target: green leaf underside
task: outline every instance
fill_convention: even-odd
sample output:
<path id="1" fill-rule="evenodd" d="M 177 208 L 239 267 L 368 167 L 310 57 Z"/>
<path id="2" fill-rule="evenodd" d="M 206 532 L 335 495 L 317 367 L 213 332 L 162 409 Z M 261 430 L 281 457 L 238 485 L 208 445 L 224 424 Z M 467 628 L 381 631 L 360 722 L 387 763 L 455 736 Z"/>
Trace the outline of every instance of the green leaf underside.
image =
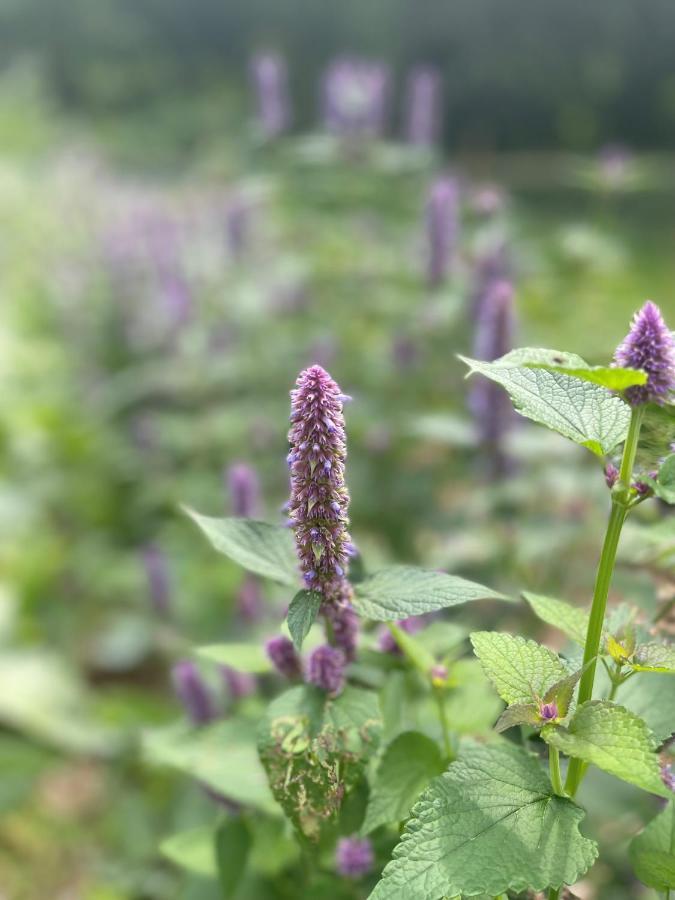
<path id="1" fill-rule="evenodd" d="M 288 528 L 254 520 L 233 517 L 225 518 L 215 518 L 201 515 L 185 506 L 185 511 L 199 527 L 210 541 L 214 548 L 250 572 L 286 585 L 297 586 L 299 581 L 298 566 L 294 545 L 292 531 Z"/>
<path id="2" fill-rule="evenodd" d="M 530 640 L 500 632 L 474 632 L 471 636 L 471 642 L 487 676 L 491 680 L 501 697 L 509 705 L 530 703 L 537 698 L 543 698 L 547 690 L 569 674 L 559 657 L 552 651 Z"/>
<path id="3" fill-rule="evenodd" d="M 646 676 L 637 675 L 631 678 L 619 689 L 618 699 L 620 703 L 645 721 L 659 743 L 668 739 L 675 731 L 675 692 L 670 674 L 656 672 Z"/>
<path id="4" fill-rule="evenodd" d="M 436 742 L 422 733 L 411 731 L 400 734 L 387 748 L 378 767 L 371 791 L 362 833 L 367 834 L 382 825 L 399 822 L 407 818 L 414 803 L 433 778 L 443 771 L 442 755 Z"/>
<path id="5" fill-rule="evenodd" d="M 567 352 L 540 348 L 520 348 L 510 352 L 497 361 L 502 366 L 524 366 L 562 373 L 572 377 L 593 383 L 613 391 L 622 391 L 631 386 L 645 384 L 647 380 L 647 373 L 641 370 L 617 367 L 591 366 L 579 355 Z"/>
<path id="6" fill-rule="evenodd" d="M 434 780 L 415 806 L 403 836 L 369 900 L 437 900 L 442 896 L 487 894 L 491 897 L 508 891 L 541 890 L 564 883 L 573 884 L 592 864 L 597 854 L 596 844 L 580 835 L 578 828 L 585 812 L 570 800 L 553 795 L 549 781 L 536 759 L 521 748 L 502 742 L 490 746 L 467 742 L 455 763 L 442 775 Z"/>
<path id="7" fill-rule="evenodd" d="M 668 645 L 655 642 L 639 646 L 631 663 L 631 667 L 637 671 L 648 672 L 655 672 L 675 674 L 675 647 Z"/>
<path id="8" fill-rule="evenodd" d="M 204 646 L 197 648 L 197 655 L 212 662 L 227 666 L 238 671 L 250 674 L 263 674 L 272 670 L 272 665 L 263 647 L 259 644 L 233 643 L 224 643 Z"/>
<path id="9" fill-rule="evenodd" d="M 581 609 L 558 599 L 525 591 L 523 596 L 539 619 L 560 630 L 576 643 L 583 647 L 585 643 L 588 623 L 588 614 Z"/>
<path id="10" fill-rule="evenodd" d="M 544 740 L 567 755 L 576 757 L 646 791 L 665 797 L 671 796 L 661 779 L 655 740 L 645 722 L 626 708 L 607 701 L 588 701 L 577 709 L 568 727 L 546 726 L 541 733 Z"/>
<path id="11" fill-rule="evenodd" d="M 287 617 L 288 628 L 296 649 L 301 650 L 303 642 L 315 621 L 324 598 L 320 593 L 303 589 L 294 596 L 289 606 Z"/>
<path id="12" fill-rule="evenodd" d="M 148 731 L 143 734 L 143 749 L 145 757 L 152 763 L 170 766 L 190 776 L 232 800 L 271 812 L 278 812 L 267 783 L 266 777 L 256 752 L 254 730 L 248 721 L 234 718 L 195 730 L 182 723 Z"/>
<path id="13" fill-rule="evenodd" d="M 228 898 L 233 896 L 245 871 L 252 842 L 250 833 L 244 820 L 240 817 L 233 817 L 225 820 L 218 828 L 215 835 L 215 854 L 217 863 L 218 877 L 223 897 Z"/>
<path id="14" fill-rule="evenodd" d="M 675 504 L 675 454 L 670 454 L 660 466 L 657 480 L 655 486 L 655 492 L 661 499 L 670 504 Z"/>
<path id="15" fill-rule="evenodd" d="M 260 725 L 258 736 L 258 750 L 274 796 L 302 836 L 311 841 L 319 840 L 325 828 L 335 825 L 343 798 L 359 780 L 366 764 L 377 748 L 382 727 L 377 695 L 372 692 L 348 686 L 338 698 L 330 698 L 317 688 L 305 685 L 293 688 L 273 701 Z"/>
<path id="16" fill-rule="evenodd" d="M 360 615 L 373 620 L 390 621 L 433 611 L 481 599 L 509 599 L 489 588 L 456 576 L 411 566 L 397 565 L 378 571 L 356 586 L 354 603 Z"/>
<path id="17" fill-rule="evenodd" d="M 495 730 L 500 733 L 512 727 L 519 725 L 529 725 L 533 727 L 539 727 L 542 723 L 537 704 L 532 703 L 528 704 L 515 704 L 508 707 L 504 711 L 495 725 Z"/>
<path id="18" fill-rule="evenodd" d="M 665 809 L 649 823 L 643 831 L 634 838 L 629 847 L 629 856 L 636 875 L 643 883 L 659 891 L 665 892 L 675 887 L 675 799 L 672 799 Z"/>
<path id="19" fill-rule="evenodd" d="M 625 439 L 630 419 L 630 408 L 618 397 L 598 385 L 555 371 L 523 365 L 504 364 L 501 360 L 492 363 L 460 357 L 470 368 L 470 374 L 477 372 L 502 385 L 508 392 L 517 411 L 525 417 L 544 425 L 590 450 L 598 456 L 604 456 Z"/>
<path id="20" fill-rule="evenodd" d="M 175 864 L 188 871 L 201 876 L 215 878 L 217 874 L 217 869 L 214 842 L 214 831 L 212 827 L 202 826 L 174 834 L 162 842 L 159 849 L 162 855 Z"/>

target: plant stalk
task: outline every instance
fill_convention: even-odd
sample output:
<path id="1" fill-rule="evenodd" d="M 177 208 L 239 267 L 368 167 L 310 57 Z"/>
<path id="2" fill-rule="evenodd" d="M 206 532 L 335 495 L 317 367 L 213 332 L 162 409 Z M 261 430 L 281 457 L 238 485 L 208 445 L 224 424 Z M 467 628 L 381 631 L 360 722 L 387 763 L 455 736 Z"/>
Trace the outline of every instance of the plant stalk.
<path id="1" fill-rule="evenodd" d="M 618 545 L 623 525 L 627 516 L 630 487 L 642 421 L 643 406 L 633 407 L 628 434 L 624 446 L 618 482 L 612 491 L 612 505 L 597 573 L 587 632 L 583 661 L 584 671 L 580 681 L 578 699 L 579 706 L 592 698 L 597 663 L 608 595 L 614 569 Z M 576 794 L 586 767 L 580 759 L 571 758 L 564 790 L 572 797 Z"/>
<path id="2" fill-rule="evenodd" d="M 439 717 L 443 735 L 443 740 L 445 755 L 448 761 L 454 760 L 454 756 L 450 734 L 450 729 L 445 702 L 445 698 L 443 690 L 438 688 L 433 689 L 437 705 Z"/>
<path id="3" fill-rule="evenodd" d="M 558 749 L 549 744 L 549 773 L 554 792 L 560 796 L 564 796 L 564 790 L 562 780 L 560 764 L 560 757 Z"/>

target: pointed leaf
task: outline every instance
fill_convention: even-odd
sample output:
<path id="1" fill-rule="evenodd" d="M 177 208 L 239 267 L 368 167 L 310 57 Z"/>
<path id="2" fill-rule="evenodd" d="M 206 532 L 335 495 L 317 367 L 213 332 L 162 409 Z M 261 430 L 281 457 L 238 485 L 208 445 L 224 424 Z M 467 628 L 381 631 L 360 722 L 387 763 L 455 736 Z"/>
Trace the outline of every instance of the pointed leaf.
<path id="1" fill-rule="evenodd" d="M 661 780 L 659 762 L 656 750 L 656 742 L 645 722 L 626 708 L 607 701 L 590 701 L 580 705 L 567 728 L 551 725 L 544 728 L 541 733 L 543 739 L 567 755 L 578 758 L 643 789 L 660 796 L 671 796 Z"/>
<path id="2" fill-rule="evenodd" d="M 488 588 L 457 576 L 411 566 L 397 565 L 376 572 L 356 586 L 354 603 L 361 616 L 375 620 L 389 621 L 425 613 L 481 599 L 508 599 L 503 595 Z"/>
<path id="3" fill-rule="evenodd" d="M 232 643 L 224 643 L 199 647 L 196 651 L 197 655 L 204 659 L 229 667 L 238 671 L 250 674 L 263 674 L 272 670 L 272 665 L 262 645 L 258 644 Z"/>
<path id="4" fill-rule="evenodd" d="M 500 733 L 514 726 L 526 724 L 535 727 L 541 726 L 542 722 L 538 709 L 538 705 L 534 703 L 528 704 L 515 704 L 508 707 L 504 711 L 495 725 L 495 730 Z"/>
<path id="5" fill-rule="evenodd" d="M 529 604 L 538 618 L 550 625 L 557 628 L 582 647 L 585 645 L 588 620 L 588 614 L 583 610 L 558 599 L 524 591 L 523 596 Z"/>
<path id="6" fill-rule="evenodd" d="M 365 820 L 361 830 L 364 836 L 382 825 L 399 822 L 407 818 L 414 803 L 433 778 L 441 773 L 444 766 L 441 752 L 436 742 L 422 733 L 411 731 L 399 735 L 387 748 L 378 767 L 371 789 Z"/>
<path id="7" fill-rule="evenodd" d="M 215 852 L 219 882 L 224 900 L 233 897 L 245 871 L 252 842 L 250 833 L 245 822 L 240 816 L 225 819 L 215 833 Z"/>
<path id="8" fill-rule="evenodd" d="M 568 713 L 577 682 L 579 681 L 584 670 L 580 668 L 575 672 L 569 675 L 557 682 L 548 689 L 543 698 L 546 703 L 555 702 L 558 708 L 560 718 L 564 718 Z"/>
<path id="9" fill-rule="evenodd" d="M 567 672 L 562 662 L 554 652 L 532 641 L 505 633 L 493 632 L 473 632 L 471 636 L 471 642 L 487 676 L 492 681 L 501 697 L 510 705 L 531 702 L 543 697 L 550 686 L 567 676 Z"/>
<path id="10" fill-rule="evenodd" d="M 653 642 L 638 647 L 630 664 L 634 670 L 644 672 L 658 672 L 675 674 L 675 646 Z"/>
<path id="11" fill-rule="evenodd" d="M 324 598 L 320 593 L 302 589 L 294 596 L 289 606 L 287 617 L 288 628 L 294 644 L 298 651 L 300 651 L 304 640 L 315 621 Z"/>
<path id="12" fill-rule="evenodd" d="M 629 847 L 629 854 L 636 876 L 645 884 L 664 893 L 675 888 L 675 799 L 671 799 L 665 809 L 649 823 L 643 831 L 633 839 Z"/>
<path id="13" fill-rule="evenodd" d="M 185 511 L 202 530 L 216 550 L 224 554 L 241 566 L 251 572 L 286 585 L 296 586 L 299 581 L 297 558 L 295 552 L 292 532 L 286 528 L 254 520 L 234 517 L 224 518 L 206 517 L 186 507 Z"/>
<path id="14" fill-rule="evenodd" d="M 571 801 L 554 795 L 549 781 L 536 759 L 521 748 L 504 741 L 486 746 L 467 741 L 457 761 L 442 775 L 434 780 L 415 806 L 403 836 L 369 900 L 437 900 L 442 896 L 487 894 L 492 897 L 508 891 L 541 890 L 566 883 L 573 884 L 592 864 L 597 854 L 596 844 L 580 835 L 578 827 L 585 813 Z"/>
<path id="15" fill-rule="evenodd" d="M 470 368 L 470 374 L 477 372 L 502 385 L 510 395 L 516 409 L 523 416 L 546 426 L 590 450 L 598 456 L 604 456 L 625 439 L 630 419 L 630 408 L 620 399 L 604 388 L 559 372 L 513 363 L 513 357 L 493 362 L 487 362 L 460 357 Z"/>

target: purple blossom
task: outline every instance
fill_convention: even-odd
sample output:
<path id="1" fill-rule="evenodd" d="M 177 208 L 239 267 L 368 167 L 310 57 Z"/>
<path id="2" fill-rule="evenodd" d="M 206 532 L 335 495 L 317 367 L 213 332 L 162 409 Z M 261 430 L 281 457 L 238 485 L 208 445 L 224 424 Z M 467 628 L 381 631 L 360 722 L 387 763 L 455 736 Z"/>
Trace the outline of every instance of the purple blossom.
<path id="1" fill-rule="evenodd" d="M 612 489 L 618 480 L 619 476 L 619 470 L 614 464 L 610 462 L 605 467 L 604 473 L 605 475 L 605 480 L 608 488 Z"/>
<path id="2" fill-rule="evenodd" d="M 274 138 L 287 129 L 290 121 L 290 106 L 288 94 L 287 73 L 285 61 L 278 53 L 265 52 L 254 55 L 251 64 L 251 73 L 256 95 L 258 122 L 263 133 L 266 138 Z"/>
<path id="3" fill-rule="evenodd" d="M 345 595 L 323 604 L 322 611 L 330 628 L 332 643 L 343 651 L 346 661 L 350 662 L 354 659 L 356 650 L 359 626 L 359 619 L 347 595 L 348 591 L 345 591 Z"/>
<path id="4" fill-rule="evenodd" d="M 239 613 L 244 620 L 250 622 L 255 622 L 261 617 L 263 606 L 263 601 L 261 588 L 259 580 L 251 574 L 247 574 L 244 579 L 239 589 L 237 600 Z"/>
<path id="5" fill-rule="evenodd" d="M 427 282 L 430 288 L 437 288 L 444 282 L 453 257 L 458 236 L 459 224 L 459 191 L 456 181 L 449 177 L 441 177 L 432 184 L 428 195 L 426 207 L 427 267 Z"/>
<path id="6" fill-rule="evenodd" d="M 662 763 L 661 766 L 661 778 L 665 786 L 671 791 L 675 792 L 675 773 L 672 764 Z"/>
<path id="7" fill-rule="evenodd" d="M 337 844 L 335 862 L 338 873 L 344 877 L 354 879 L 360 878 L 372 870 L 374 863 L 374 854 L 371 842 L 366 838 L 362 839 L 353 836 L 340 839 Z"/>
<path id="8" fill-rule="evenodd" d="M 260 488 L 258 476 L 254 468 L 246 463 L 234 463 L 227 469 L 226 476 L 232 511 L 234 516 L 248 518 L 254 517 L 259 511 L 259 504 Z"/>
<path id="9" fill-rule="evenodd" d="M 254 677 L 248 673 L 241 672 L 228 666 L 221 666 L 220 671 L 231 698 L 235 701 L 249 696 L 256 691 L 256 681 Z"/>
<path id="10" fill-rule="evenodd" d="M 396 655 L 400 655 L 401 651 L 389 629 L 385 626 L 379 634 L 378 642 L 379 650 L 384 653 L 390 653 Z M 409 634 L 414 634 L 420 631 L 424 626 L 424 621 L 418 617 L 411 617 L 399 620 L 395 623 L 399 628 Z"/>
<path id="11" fill-rule="evenodd" d="M 306 680 L 332 695 L 340 694 L 344 686 L 345 676 L 345 655 L 341 649 L 325 644 L 316 648 L 310 655 L 307 668 Z"/>
<path id="12" fill-rule="evenodd" d="M 322 83 L 322 108 L 324 123 L 328 131 L 341 137 L 380 136 L 384 131 L 388 102 L 390 76 L 388 68 L 381 63 L 344 57 L 334 61 L 326 70 Z"/>
<path id="13" fill-rule="evenodd" d="M 448 669 L 445 665 L 438 663 L 431 668 L 430 675 L 433 684 L 437 686 L 442 686 L 447 682 L 449 675 Z"/>
<path id="14" fill-rule="evenodd" d="M 345 398 L 340 389 L 323 368 L 315 364 L 301 373 L 291 394 L 291 427 L 289 433 L 291 448 L 288 458 L 291 476 L 291 492 L 289 504 L 289 520 L 295 532 L 296 545 L 304 581 L 307 587 L 322 593 L 326 599 L 333 599 L 342 590 L 347 567 L 350 537 L 347 531 L 349 497 L 344 478 L 346 451 L 343 405 Z"/>
<path id="15" fill-rule="evenodd" d="M 428 66 L 417 66 L 410 73 L 407 80 L 406 94 L 405 131 L 407 141 L 415 146 L 430 147 L 437 142 L 440 122 L 441 88 L 441 79 L 439 73 L 435 68 Z"/>
<path id="16" fill-rule="evenodd" d="M 189 660 L 182 660 L 175 664 L 172 670 L 172 678 L 174 689 L 193 725 L 203 725 L 213 720 L 215 713 L 210 694 L 195 664 Z"/>
<path id="17" fill-rule="evenodd" d="M 489 247 L 481 252 L 474 262 L 470 303 L 470 310 L 472 318 L 476 321 L 480 318 L 484 304 L 491 293 L 496 283 L 510 281 L 510 264 L 507 247 L 504 241 L 500 240 L 496 242 L 493 241 Z"/>
<path id="18" fill-rule="evenodd" d="M 142 559 L 146 574 L 152 606 L 158 615 L 165 616 L 170 612 L 170 584 L 166 558 L 160 549 L 154 544 L 147 544 L 142 551 Z"/>
<path id="19" fill-rule="evenodd" d="M 290 639 L 282 635 L 278 635 L 268 640 L 265 646 L 266 653 L 276 669 L 283 676 L 292 680 L 300 677 L 302 672 L 301 662 L 292 642 Z"/>
<path id="20" fill-rule="evenodd" d="M 632 368 L 645 371 L 648 377 L 646 385 L 638 385 L 628 388 L 624 393 L 626 400 L 634 407 L 650 402 L 664 403 L 675 386 L 675 338 L 664 321 L 658 306 L 651 301 L 647 301 L 634 316 L 630 331 L 615 353 L 615 364 L 621 367 Z"/>
<path id="21" fill-rule="evenodd" d="M 540 705 L 539 712 L 541 719 L 545 722 L 549 722 L 558 718 L 559 714 L 558 706 L 554 701 L 549 703 L 543 703 Z"/>

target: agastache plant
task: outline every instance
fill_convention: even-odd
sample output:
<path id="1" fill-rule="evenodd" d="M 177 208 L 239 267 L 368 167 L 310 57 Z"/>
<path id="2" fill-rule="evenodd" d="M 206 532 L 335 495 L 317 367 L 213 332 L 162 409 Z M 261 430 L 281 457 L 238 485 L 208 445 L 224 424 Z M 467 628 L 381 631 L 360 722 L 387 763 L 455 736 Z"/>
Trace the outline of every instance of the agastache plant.
<path id="1" fill-rule="evenodd" d="M 456 247 L 459 225 L 459 192 L 457 182 L 453 178 L 446 176 L 434 181 L 429 190 L 426 207 L 427 283 L 430 288 L 435 289 L 441 286 L 449 273 Z"/>
<path id="2" fill-rule="evenodd" d="M 628 852 L 638 879 L 664 894 L 675 866 L 673 772 L 668 746 L 675 729 L 671 687 L 663 681 L 675 675 L 675 650 L 627 606 L 605 614 L 622 526 L 633 510 L 653 496 L 665 503 L 675 503 L 675 458 L 668 438 L 657 466 L 635 473 L 642 424 L 673 416 L 671 395 L 675 382 L 675 343 L 656 306 L 648 303 L 638 314 L 613 363 L 594 367 L 572 352 L 529 348 L 511 350 L 508 328 L 491 332 L 491 346 L 476 344 L 482 359 L 464 359 L 470 370 L 506 392 L 521 416 L 558 432 L 595 455 L 599 485 L 606 481 L 610 512 L 589 610 L 527 590 L 523 595 L 532 612 L 578 646 L 564 655 L 520 635 L 488 629 L 470 633 L 455 616 L 445 620 L 439 611 L 466 603 L 509 601 L 501 592 L 444 571 L 410 565 L 348 566 L 350 554 L 343 391 L 317 364 L 301 372 L 291 396 L 289 519 L 286 525 L 235 517 L 219 520 L 190 513 L 217 549 L 259 577 L 272 580 L 288 599 L 285 633 L 260 642 L 208 645 L 197 652 L 216 663 L 259 675 L 262 686 L 290 682 L 257 723 L 256 748 L 273 797 L 294 828 L 304 861 L 289 860 L 285 872 L 297 897 L 325 892 L 375 900 L 424 900 L 545 896 L 552 900 L 569 897 L 597 859 L 598 846 L 580 827 L 586 811 L 575 800 L 583 779 L 595 768 L 666 801 L 666 807 L 633 841 Z M 231 726 L 218 748 L 218 772 L 230 772 L 253 747 L 245 743 L 251 727 L 239 708 L 235 703 Z M 256 810 L 245 822 L 247 830 L 264 821 L 271 797 L 235 778 L 236 800 Z M 510 292 L 504 288 L 496 310 L 509 307 Z M 192 697 L 193 722 L 202 721 L 201 707 Z M 468 636 L 477 659 L 465 656 Z M 620 464 L 611 460 L 621 446 Z"/>
<path id="3" fill-rule="evenodd" d="M 286 63 L 280 54 L 273 52 L 262 52 L 255 55 L 251 62 L 251 74 L 257 102 L 257 118 L 260 129 L 265 138 L 270 139 L 277 137 L 288 128 L 290 121 L 290 107 L 288 91 Z"/>
<path id="4" fill-rule="evenodd" d="M 429 66 L 417 66 L 410 73 L 407 80 L 405 134 L 407 141 L 414 146 L 430 148 L 437 142 L 439 132 L 441 109 L 441 78 L 437 70 Z"/>

